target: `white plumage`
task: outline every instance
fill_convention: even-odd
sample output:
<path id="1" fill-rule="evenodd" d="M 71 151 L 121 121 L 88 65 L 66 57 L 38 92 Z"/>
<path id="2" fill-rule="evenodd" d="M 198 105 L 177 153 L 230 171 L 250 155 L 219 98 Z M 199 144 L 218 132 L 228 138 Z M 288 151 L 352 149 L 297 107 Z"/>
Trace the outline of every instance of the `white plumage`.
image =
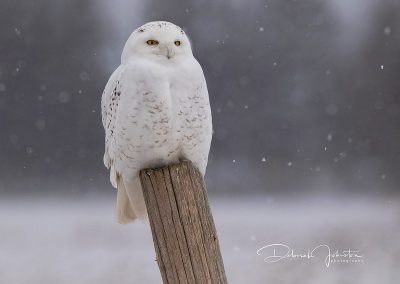
<path id="1" fill-rule="evenodd" d="M 121 64 L 111 76 L 105 88 L 102 98 L 102 120 L 105 131 L 105 146 L 104 163 L 110 170 L 110 180 L 113 186 L 118 188 L 117 205 L 118 222 L 127 223 L 133 220 L 147 215 L 138 173 L 142 169 L 162 166 L 184 159 L 191 160 L 199 169 L 203 175 L 205 174 L 212 134 L 212 119 L 206 83 L 201 66 L 193 56 L 189 40 L 182 29 L 170 22 L 149 22 L 135 30 L 129 38 L 122 53 Z"/>

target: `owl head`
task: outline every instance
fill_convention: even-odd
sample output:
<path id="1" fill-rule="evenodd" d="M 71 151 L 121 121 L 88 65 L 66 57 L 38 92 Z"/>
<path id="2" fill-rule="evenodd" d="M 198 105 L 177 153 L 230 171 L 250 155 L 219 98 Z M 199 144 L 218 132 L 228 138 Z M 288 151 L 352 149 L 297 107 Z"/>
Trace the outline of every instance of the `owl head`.
<path id="1" fill-rule="evenodd" d="M 154 22 L 149 22 L 135 30 L 131 35 L 125 45 L 121 58 L 122 64 L 132 58 L 143 57 L 161 61 L 174 61 L 184 56 L 191 56 L 192 52 L 190 42 L 184 31 L 179 27 L 169 22 L 161 21 Z"/>

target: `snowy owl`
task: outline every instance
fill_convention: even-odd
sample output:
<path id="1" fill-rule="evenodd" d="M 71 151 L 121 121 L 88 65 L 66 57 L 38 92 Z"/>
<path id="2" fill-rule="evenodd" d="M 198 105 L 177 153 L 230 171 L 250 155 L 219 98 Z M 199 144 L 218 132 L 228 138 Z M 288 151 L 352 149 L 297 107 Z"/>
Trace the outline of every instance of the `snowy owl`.
<path id="1" fill-rule="evenodd" d="M 141 169 L 163 166 L 184 159 L 191 160 L 204 176 L 205 173 L 212 135 L 212 121 L 207 86 L 201 66 L 193 56 L 189 39 L 181 28 L 169 22 L 159 21 L 145 24 L 133 32 L 126 43 L 121 56 L 121 64 L 112 74 L 102 95 L 102 122 L 105 129 L 105 145 L 104 164 L 110 171 L 110 182 L 117 190 L 117 211 L 118 221 L 124 224 L 147 215 L 139 175 Z"/>

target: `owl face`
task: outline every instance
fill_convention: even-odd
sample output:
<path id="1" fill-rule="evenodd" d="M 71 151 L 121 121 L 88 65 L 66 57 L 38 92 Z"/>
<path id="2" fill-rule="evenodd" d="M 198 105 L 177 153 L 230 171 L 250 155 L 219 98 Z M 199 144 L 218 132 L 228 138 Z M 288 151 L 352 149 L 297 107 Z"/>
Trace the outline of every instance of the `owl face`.
<path id="1" fill-rule="evenodd" d="M 174 24 L 167 22 L 151 22 L 142 26 L 135 31 L 128 40 L 125 46 L 122 56 L 122 61 L 127 60 L 130 58 L 139 56 L 140 57 L 163 62 L 175 61 L 185 56 L 192 56 L 191 46 L 189 40 L 183 30 Z"/>

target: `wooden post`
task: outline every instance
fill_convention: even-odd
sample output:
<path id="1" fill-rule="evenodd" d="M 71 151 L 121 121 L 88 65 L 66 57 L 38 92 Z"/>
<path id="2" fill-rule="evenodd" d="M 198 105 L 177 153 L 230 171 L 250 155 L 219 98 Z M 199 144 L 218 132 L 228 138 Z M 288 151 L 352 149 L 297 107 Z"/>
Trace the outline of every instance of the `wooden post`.
<path id="1" fill-rule="evenodd" d="M 177 283 L 227 283 L 216 230 L 209 205 L 203 177 L 196 167 L 189 161 L 184 161 L 180 163 L 156 169 L 145 169 L 140 172 L 140 177 L 152 232 L 154 245 L 156 252 L 158 264 L 164 283 L 172 284 Z"/>

